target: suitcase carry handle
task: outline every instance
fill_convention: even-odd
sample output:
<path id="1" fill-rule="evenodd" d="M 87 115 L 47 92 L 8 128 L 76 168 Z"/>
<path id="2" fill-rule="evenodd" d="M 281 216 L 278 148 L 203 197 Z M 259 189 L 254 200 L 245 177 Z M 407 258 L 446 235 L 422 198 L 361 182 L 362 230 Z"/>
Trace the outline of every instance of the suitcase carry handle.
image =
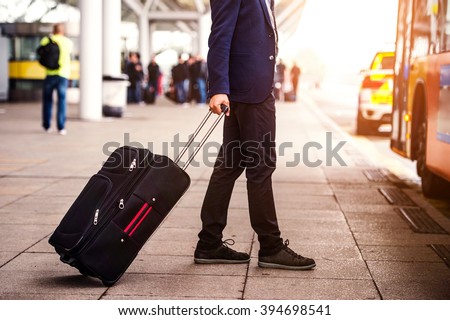
<path id="1" fill-rule="evenodd" d="M 188 159 L 182 169 L 185 170 L 187 168 L 198 153 L 211 134 L 215 129 L 223 117 L 226 113 L 228 111 L 229 107 L 223 104 L 222 103 L 221 108 L 222 112 L 218 118 L 214 122 L 207 131 L 192 155 Z M 188 141 L 180 153 L 177 157 L 174 162 L 178 164 L 180 160 L 187 151 L 206 123 L 210 117 L 213 113 L 210 109 L 207 114 L 201 122 Z"/>

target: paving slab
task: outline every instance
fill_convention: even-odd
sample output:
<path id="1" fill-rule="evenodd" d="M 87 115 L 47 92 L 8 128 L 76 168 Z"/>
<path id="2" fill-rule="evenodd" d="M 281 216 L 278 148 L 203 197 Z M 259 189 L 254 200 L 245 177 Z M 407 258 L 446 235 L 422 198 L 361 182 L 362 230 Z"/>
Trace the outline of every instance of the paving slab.
<path id="1" fill-rule="evenodd" d="M 364 185 L 369 184 L 369 180 L 367 178 L 364 174 L 362 168 L 348 167 L 324 167 L 323 170 L 328 182 L 332 184 L 334 183 L 345 184 L 362 184 Z"/>
<path id="2" fill-rule="evenodd" d="M 55 293 L 49 292 L 51 293 L 32 293 L 22 292 L 20 293 L 1 293 L 0 298 L 2 300 L 55 300 Z M 100 294 L 85 294 L 57 293 L 57 300 L 98 300 L 103 296 Z"/>
<path id="3" fill-rule="evenodd" d="M 67 264 L 62 263 L 59 259 L 59 255 L 55 253 L 30 253 L 24 252 L 19 255 L 13 260 L 8 263 L 2 267 L 2 271 L 33 272 L 58 272 L 72 274 L 75 269 Z M 79 273 L 77 271 L 75 274 Z"/>
<path id="4" fill-rule="evenodd" d="M 364 232 L 381 231 L 379 230 L 394 232 L 407 232 L 411 230 L 411 229 L 404 219 L 400 216 L 398 212 L 392 211 L 394 212 L 387 212 L 383 214 L 361 213 L 347 213 L 346 216 L 349 225 L 352 231 L 359 232 Z"/>
<path id="5" fill-rule="evenodd" d="M 359 248 L 355 245 L 326 244 L 325 245 L 313 244 L 295 244 L 296 247 L 300 254 L 312 257 L 312 258 L 317 259 L 334 261 L 343 260 L 358 260 L 362 259 L 362 257 Z"/>
<path id="6" fill-rule="evenodd" d="M 188 195 L 183 196 L 183 198 L 179 201 L 177 205 L 178 207 L 195 208 L 201 208 L 204 199 L 205 193 L 203 192 L 193 192 L 189 191 Z M 229 209 L 239 209 L 248 208 L 247 198 L 241 196 L 234 192 L 230 201 Z"/>
<path id="7" fill-rule="evenodd" d="M 282 208 L 277 207 L 277 216 L 279 220 L 286 220 L 286 222 L 292 221 L 293 223 L 298 224 L 298 221 L 328 221 L 345 222 L 345 217 L 341 211 L 337 210 L 326 210 L 304 209 L 303 207 L 297 208 Z"/>
<path id="8" fill-rule="evenodd" d="M 328 279 L 314 279 L 292 278 L 270 278 L 270 285 L 266 277 L 249 277 L 246 285 L 244 299 L 259 300 L 353 300 L 370 300 L 381 299 L 372 280 L 350 280 Z"/>
<path id="9" fill-rule="evenodd" d="M 26 212 L 22 212 L 19 214 L 11 211 L 7 212 L 1 212 L 0 215 L 1 216 L 0 225 L 12 225 L 10 224 L 19 225 L 35 225 L 44 224 L 56 226 L 61 220 L 65 212 L 63 213 L 60 212 L 56 213 L 46 213 Z"/>
<path id="10" fill-rule="evenodd" d="M 442 262 L 439 256 L 435 253 L 433 249 L 428 246 L 423 245 L 421 246 L 416 246 L 413 245 L 409 246 L 360 246 L 361 253 L 366 261 L 388 261 L 411 262 Z"/>
<path id="11" fill-rule="evenodd" d="M 128 273 L 113 287 L 109 288 L 106 296 L 113 296 L 117 295 L 122 296 L 128 295 L 133 297 L 139 296 L 147 298 L 157 297 L 161 299 L 185 299 L 189 298 L 196 299 L 241 299 L 245 281 L 245 276 L 220 276 L 198 275 L 169 275 L 147 274 L 134 274 Z"/>
<path id="12" fill-rule="evenodd" d="M 192 260 L 194 252 L 198 239 L 191 239 L 190 241 L 184 240 L 179 241 L 169 240 L 160 240 L 151 238 L 143 247 L 140 253 L 149 255 L 154 256 L 165 256 L 169 255 L 174 257 L 175 260 L 179 256 L 190 256 Z M 235 246 L 242 249 L 246 247 L 244 242 L 240 243 L 235 245 Z"/>
<path id="13" fill-rule="evenodd" d="M 0 208 L 1 208 L 23 197 L 23 195 L 0 195 Z"/>
<path id="14" fill-rule="evenodd" d="M 280 209 L 315 210 L 338 210 L 339 206 L 334 196 L 310 195 L 305 195 L 301 194 L 294 196 L 287 194 L 278 193 L 275 197 L 276 207 Z"/>
<path id="15" fill-rule="evenodd" d="M 439 263 L 433 262 L 414 262 L 368 261 L 367 263 L 373 277 L 384 299 L 450 299 L 450 270 L 443 262 Z"/>
<path id="16" fill-rule="evenodd" d="M 3 267 L 8 261 L 12 260 L 12 259 L 20 254 L 20 251 L 0 251 L 0 267 Z"/>
<path id="17" fill-rule="evenodd" d="M 350 213 L 366 213 L 379 214 L 383 214 L 387 212 L 391 212 L 391 210 L 397 207 L 387 204 L 383 205 L 384 204 L 374 204 L 370 205 L 362 204 L 356 204 L 341 203 L 340 208 L 345 214 Z"/>
<path id="18" fill-rule="evenodd" d="M 348 167 L 336 165 L 313 168 L 301 163 L 291 167 L 288 163 L 307 141 L 325 142 L 325 131 L 333 131 L 333 144 L 348 137 L 332 128 L 307 105 L 297 108 L 280 103 L 276 120 L 280 122 L 277 143 L 292 141 L 294 147 L 278 158 L 278 167 L 273 176 L 273 186 L 282 238 L 289 239 L 291 249 L 317 260 L 317 267 L 314 271 L 297 272 L 282 270 L 261 269 L 257 267 L 259 244 L 249 222 L 245 173 L 236 182 L 224 236 L 235 240 L 234 249 L 251 253 L 251 264 L 229 266 L 219 265 L 194 265 L 193 256 L 201 225 L 200 210 L 212 170 L 203 152 L 196 159 L 202 164 L 187 169 L 192 181 L 192 188 L 177 205 L 162 226 L 144 247 L 122 279 L 113 287 L 105 288 L 99 280 L 81 276 L 77 270 L 62 263 L 48 242 L 48 238 L 89 178 L 99 170 L 113 143 L 119 147 L 127 140 L 145 147 L 149 143 L 156 153 L 174 154 L 174 150 L 164 147 L 174 139 L 174 127 L 182 140 L 192 133 L 192 123 L 197 123 L 206 113 L 205 109 L 192 108 L 182 109 L 170 104 L 145 108 L 130 106 L 122 119 L 106 119 L 100 123 L 76 120 L 76 107 L 70 106 L 67 136 L 45 135 L 39 127 L 40 108 L 35 105 L 6 105 L 0 130 L 5 142 L 0 147 L 0 223 L 3 227 L 0 239 L 3 245 L 0 254 L 0 299 L 243 299 L 424 299 L 448 297 L 449 269 L 427 245 L 432 244 L 450 244 L 450 235 L 417 234 L 413 232 L 395 210 L 377 190 L 381 187 L 399 187 L 446 230 L 450 230 L 450 222 L 416 188 L 400 181 L 370 182 L 364 173 L 368 166 L 361 166 L 364 154 L 349 141 L 343 150 Z M 221 130 L 216 130 L 209 141 L 221 141 Z M 311 155 L 321 160 L 324 154 L 317 152 Z"/>
<path id="19" fill-rule="evenodd" d="M 450 300 L 450 289 L 448 282 L 434 281 L 382 281 L 384 280 L 375 282 L 384 300 Z"/>
<path id="20" fill-rule="evenodd" d="M 0 243 L 2 243 L 2 251 L 23 251 L 30 247 L 49 235 L 53 231 L 54 227 L 50 225 L 37 225 L 11 224 L 0 233 Z"/>
<path id="21" fill-rule="evenodd" d="M 388 204 L 386 200 L 381 194 L 378 190 L 370 189 L 348 189 L 344 191 L 339 190 L 339 191 L 335 190 L 334 192 L 338 202 L 342 205 L 345 204 L 352 204 L 375 205 L 383 205 Z"/>
<path id="22" fill-rule="evenodd" d="M 311 230 L 308 232 L 302 232 L 281 230 L 281 235 L 284 239 L 288 239 L 294 251 L 297 246 L 301 246 L 314 244 L 323 245 L 332 243 L 337 244 L 344 246 L 350 246 L 355 245 L 355 241 L 351 233 L 341 232 L 333 232 L 331 231 L 326 233 L 319 231 Z"/>
<path id="23" fill-rule="evenodd" d="M 395 246 L 423 245 L 432 244 L 450 244 L 450 235 L 424 234 L 414 233 L 413 231 L 393 232 L 385 231 L 387 232 L 380 231 L 368 233 L 369 232 L 355 232 L 353 233 L 358 245 L 373 245 L 386 246 L 390 245 Z"/>
<path id="24" fill-rule="evenodd" d="M 66 196 L 74 197 L 78 196 L 86 184 L 89 179 L 81 178 L 64 178 L 64 179 L 56 181 L 53 183 L 34 193 L 34 195 L 39 196 L 53 197 Z M 94 171 L 90 171 L 91 173 Z"/>
<path id="25" fill-rule="evenodd" d="M 296 219 L 287 219 L 279 218 L 279 224 L 281 228 L 284 232 L 290 232 L 309 233 L 312 229 L 315 232 L 323 232 L 325 236 L 328 233 L 346 233 L 350 234 L 350 229 L 349 231 L 348 224 L 344 221 L 340 221 L 315 219 L 303 220 L 300 216 Z"/>
<path id="26" fill-rule="evenodd" d="M 285 182 L 287 183 L 278 182 L 273 183 L 273 187 L 275 198 L 278 198 L 283 195 L 288 195 L 294 197 L 300 195 L 333 196 L 334 193 L 328 184 L 320 183 L 293 183 Z"/>
<path id="27" fill-rule="evenodd" d="M 435 281 L 437 282 L 442 281 L 450 289 L 450 269 L 442 262 L 422 262 L 416 263 L 410 262 L 388 261 L 368 261 L 367 264 L 372 274 L 375 281 L 420 281 Z"/>
<path id="28" fill-rule="evenodd" d="M 41 240 L 36 243 L 27 249 L 25 252 L 34 253 L 55 253 L 55 249 L 48 243 L 48 240 L 53 231 L 52 231 L 49 236 L 45 237 Z"/>
<path id="29" fill-rule="evenodd" d="M 289 182 L 298 183 L 296 182 L 311 183 L 327 183 L 327 179 L 323 173 L 321 168 L 312 168 L 296 167 L 282 168 L 278 166 L 273 175 L 272 180 L 275 184 L 279 182 L 283 182 L 284 183 Z"/>
<path id="30" fill-rule="evenodd" d="M 4 213 L 13 213 L 24 212 L 28 214 L 42 215 L 55 214 L 60 214 L 62 218 L 68 210 L 74 201 L 76 197 L 72 196 L 64 196 L 54 197 L 50 199 L 46 196 L 38 196 L 30 195 L 25 198 L 21 198 L 20 201 L 16 201 L 10 204 L 5 206 L 0 209 L 0 216 Z"/>
<path id="31" fill-rule="evenodd" d="M 250 265 L 248 272 L 249 277 L 264 277 L 269 283 L 271 278 L 282 278 L 286 279 L 291 278 L 296 279 L 300 278 L 309 279 L 337 279 L 360 280 L 372 280 L 371 276 L 362 258 L 358 259 L 340 260 L 313 258 L 316 262 L 316 266 L 313 270 L 307 271 L 299 271 L 275 269 L 263 268 L 258 268 L 257 263 L 258 259 L 252 259 Z M 301 251 L 303 254 L 309 257 L 309 253 Z"/>
<path id="32" fill-rule="evenodd" d="M 222 276 L 239 276 L 246 277 L 248 266 L 247 264 L 223 265 L 218 264 L 214 265 L 203 265 L 195 264 L 194 261 L 193 256 L 180 256 L 176 257 L 172 256 L 155 256 L 147 254 L 140 254 L 127 271 L 127 273 L 131 273 L 171 275 L 199 275 Z"/>
<path id="33" fill-rule="evenodd" d="M 165 226 L 161 226 L 155 233 L 152 237 L 152 240 L 161 241 L 188 241 L 190 242 L 199 240 L 197 236 L 200 230 L 196 229 L 187 229 L 182 227 L 174 228 L 166 228 Z M 224 239 L 230 238 L 234 239 L 236 243 L 245 242 L 251 242 L 253 236 L 253 232 L 250 228 L 244 229 L 240 226 L 227 226 L 224 231 Z"/>
<path id="34" fill-rule="evenodd" d="M 14 177 L 16 178 L 8 177 L 0 178 L 0 195 L 26 195 L 31 194 L 41 189 L 54 182 L 54 179 L 40 179 L 26 178 Z"/>
<path id="35" fill-rule="evenodd" d="M 34 272 L 24 271 L 6 271 L 0 270 L 0 276 L 3 280 L 0 289 L 0 299 L 6 298 L 11 299 L 18 299 L 25 293 L 28 295 L 41 295 L 48 296 L 53 295 L 54 299 L 58 299 L 60 295 L 72 295 L 82 299 L 87 296 L 95 295 L 99 298 L 106 290 L 99 280 L 80 275 L 76 270 L 72 268 L 74 270 L 68 270 L 64 272 L 58 271 L 59 272 L 39 271 Z"/>

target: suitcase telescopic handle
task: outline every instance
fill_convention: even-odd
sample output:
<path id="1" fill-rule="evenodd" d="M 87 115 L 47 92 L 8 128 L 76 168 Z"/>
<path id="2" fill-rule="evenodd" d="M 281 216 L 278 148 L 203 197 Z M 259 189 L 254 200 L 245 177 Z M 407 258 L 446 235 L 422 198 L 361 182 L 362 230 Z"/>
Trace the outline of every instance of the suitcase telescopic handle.
<path id="1" fill-rule="evenodd" d="M 211 134 L 215 129 L 224 116 L 227 112 L 229 107 L 223 104 L 222 103 L 221 108 L 222 113 L 219 116 L 210 127 L 203 137 L 199 144 L 194 151 L 188 158 L 185 164 L 182 169 L 185 170 L 190 164 L 195 157 L 203 146 Z M 210 109 L 207 114 L 201 122 L 197 128 L 191 136 L 186 144 L 180 153 L 177 157 L 174 162 L 178 164 L 180 160 L 187 151 L 206 123 L 210 117 L 213 113 Z"/>

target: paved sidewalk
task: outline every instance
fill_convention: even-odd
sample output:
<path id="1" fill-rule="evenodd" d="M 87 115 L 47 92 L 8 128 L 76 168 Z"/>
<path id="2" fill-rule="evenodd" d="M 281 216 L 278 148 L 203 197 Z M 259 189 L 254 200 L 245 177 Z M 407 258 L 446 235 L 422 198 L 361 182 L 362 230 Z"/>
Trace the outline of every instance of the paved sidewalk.
<path id="1" fill-rule="evenodd" d="M 178 132 L 182 141 L 193 131 L 206 112 L 206 108 L 181 108 L 162 101 L 160 106 L 130 106 L 124 118 L 89 122 L 77 120 L 75 106 L 70 107 L 66 136 L 44 133 L 40 126 L 40 104 L 0 104 L 0 225 L 0 299 L 322 299 L 450 299 L 450 269 L 429 245 L 437 245 L 445 249 L 450 247 L 450 221 L 431 205 L 421 194 L 381 168 L 377 168 L 352 142 L 350 137 L 336 127 L 306 100 L 293 104 L 278 103 L 277 118 L 278 167 L 274 175 L 274 188 L 282 236 L 289 241 L 292 248 L 302 254 L 316 259 L 317 267 L 311 271 L 294 271 L 261 269 L 257 267 L 258 243 L 249 223 L 244 177 L 237 182 L 230 207 L 229 224 L 225 231 L 225 237 L 235 239 L 237 249 L 251 253 L 252 259 L 249 265 L 194 265 L 193 254 L 200 225 L 199 213 L 210 173 L 214 157 L 201 154 L 196 158 L 202 165 L 187 169 L 192 179 L 192 186 L 163 225 L 146 245 L 120 281 L 114 287 L 106 288 L 98 280 L 82 276 L 74 269 L 62 263 L 48 242 L 48 238 L 91 175 L 99 169 L 107 151 L 131 141 L 146 146 L 151 142 L 156 153 L 168 153 L 164 150 Z M 419 209 L 439 225 L 445 233 L 417 233 L 400 214 L 398 208 Z M 338 154 L 348 166 L 341 166 L 335 158 L 327 167 L 326 150 L 335 148 L 342 141 L 347 141 Z M 379 188 L 399 193 L 413 202 L 390 202 L 380 193 Z M 211 135 L 210 141 L 220 141 L 221 129 Z M 306 166 L 317 161 L 323 161 L 319 167 Z M 301 162 L 293 165 L 299 153 Z M 311 146 L 306 158 L 304 152 Z M 173 155 L 169 145 L 169 156 Z"/>

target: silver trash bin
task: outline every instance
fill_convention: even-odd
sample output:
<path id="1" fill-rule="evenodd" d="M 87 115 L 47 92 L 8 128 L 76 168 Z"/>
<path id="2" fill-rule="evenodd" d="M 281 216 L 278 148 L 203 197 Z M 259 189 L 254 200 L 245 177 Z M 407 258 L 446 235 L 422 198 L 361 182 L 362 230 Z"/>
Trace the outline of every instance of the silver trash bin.
<path id="1" fill-rule="evenodd" d="M 128 76 L 124 75 L 117 76 L 103 75 L 102 90 L 103 115 L 107 117 L 122 117 L 127 105 L 127 89 L 129 85 Z"/>

